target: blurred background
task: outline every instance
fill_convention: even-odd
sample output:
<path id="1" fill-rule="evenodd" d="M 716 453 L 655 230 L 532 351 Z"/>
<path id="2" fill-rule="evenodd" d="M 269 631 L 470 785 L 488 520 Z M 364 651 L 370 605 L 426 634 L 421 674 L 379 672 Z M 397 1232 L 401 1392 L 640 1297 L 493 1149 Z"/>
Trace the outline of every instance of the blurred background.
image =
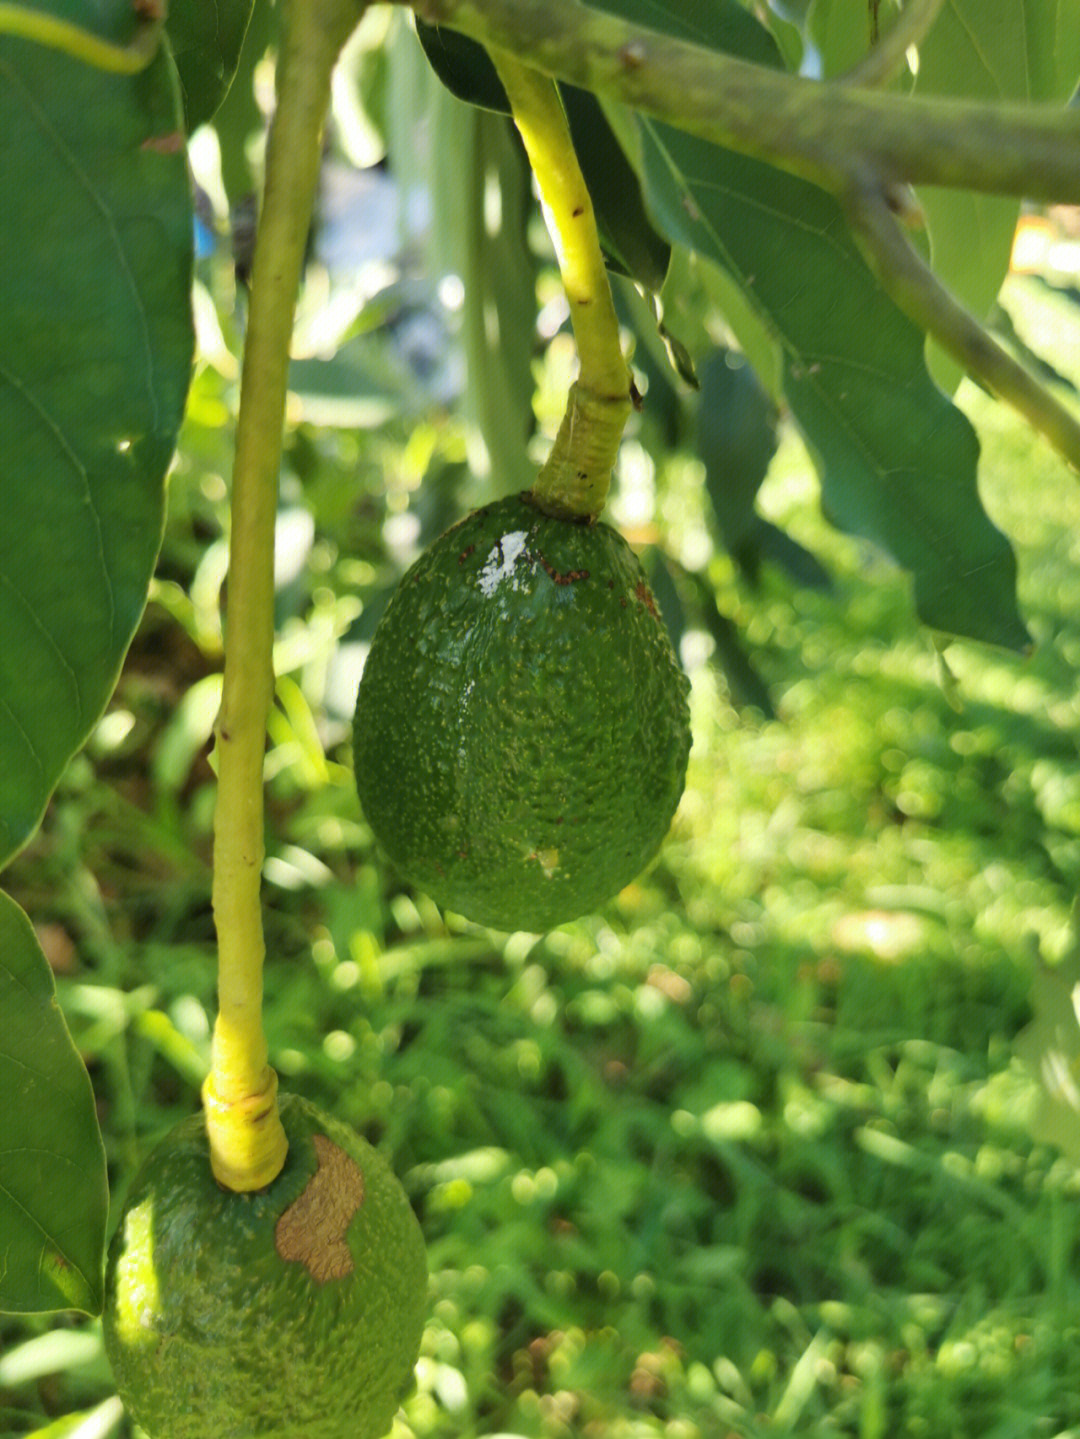
<path id="1" fill-rule="evenodd" d="M 630 421 L 607 514 L 640 551 L 691 682 L 694 744 L 686 793 L 660 859 L 601 913 L 543 936 L 491 933 L 438 910 L 380 859 L 355 800 L 348 740 L 356 687 L 373 629 L 395 583 L 424 546 L 470 506 L 528 484 L 559 420 L 575 361 L 560 284 L 518 147 L 504 118 L 465 107 L 441 88 L 403 19 L 379 6 L 364 21 L 341 66 L 297 330 L 277 531 L 277 691 L 268 756 L 266 1026 L 281 1082 L 344 1118 L 390 1154 L 424 1226 L 431 1264 L 431 1310 L 416 1382 L 394 1439 L 629 1439 L 779 1436 L 1080 1436 L 1080 1197 L 1074 900 L 1080 875 L 1080 491 L 1058 458 L 1004 409 L 966 381 L 957 398 L 980 432 L 982 500 L 1016 545 L 1031 655 L 936 639 L 915 622 L 907 578 L 880 552 L 827 527 L 809 455 L 729 334 L 715 277 L 678 250 L 664 324 L 627 281 L 615 289 L 645 408 Z M 228 488 L 257 185 L 271 85 L 272 8 L 259 4 L 230 100 L 191 145 L 199 201 L 198 364 L 170 489 L 169 523 L 149 604 L 110 708 L 65 777 L 39 834 L 6 872 L 9 892 L 35 918 L 68 1021 L 94 1081 L 116 1207 L 153 1140 L 197 1106 L 214 1010 L 210 735 L 218 701 Z M 132 1434 L 113 1391 L 95 1320 L 0 1317 L 0 1436 Z M 1062 210 L 1025 215 L 995 325 L 1068 395 L 1080 384 L 1080 223 Z"/>

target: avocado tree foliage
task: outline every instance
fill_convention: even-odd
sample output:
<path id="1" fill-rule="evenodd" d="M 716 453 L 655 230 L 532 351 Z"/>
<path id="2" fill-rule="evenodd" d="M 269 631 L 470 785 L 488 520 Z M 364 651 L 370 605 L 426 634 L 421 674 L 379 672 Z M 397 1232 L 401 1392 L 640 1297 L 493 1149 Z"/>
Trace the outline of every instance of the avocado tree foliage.
<path id="1" fill-rule="evenodd" d="M 606 260 L 637 320 L 651 316 L 653 354 L 703 284 L 754 371 L 761 412 L 784 407 L 816 464 L 824 509 L 837 526 L 877 544 L 909 573 L 918 616 L 933 630 L 1021 650 L 1030 642 L 1017 600 L 1015 553 L 979 501 L 979 437 L 952 397 L 963 371 L 1013 405 L 1080 469 L 1080 420 L 983 327 L 1006 273 L 1021 200 L 1080 202 L 1080 111 L 1067 107 L 1080 77 L 1080 0 L 802 0 L 769 4 L 724 0 L 416 0 L 414 25 L 428 65 L 457 99 L 499 115 L 509 104 L 487 50 L 502 51 L 556 79 L 597 214 Z M 33 836 L 59 777 L 104 712 L 145 603 L 162 533 L 167 472 L 177 443 L 192 366 L 193 207 L 185 145 L 192 132 L 221 114 L 256 9 L 260 50 L 278 42 L 264 0 L 172 1 L 103 0 L 90 11 L 73 0 L 16 0 L 0 12 L 0 434 L 0 867 Z M 30 919 L 0 893 L 0 1311 L 100 1310 L 107 1197 L 104 1159 L 88 1076 L 68 1036 Z M 753 506 L 771 450 L 719 421 L 733 372 L 699 351 L 702 453 L 722 530 L 732 549 L 784 552 Z M 454 177 L 467 202 L 456 211 L 462 278 L 510 310 L 534 273 L 483 273 L 479 175 Z M 285 385 L 291 303 L 284 297 L 276 369 Z M 310 223 L 310 198 L 296 193 L 289 224 L 303 238 Z M 368 8 L 352 0 L 341 38 Z M 284 13 L 309 11 L 314 0 L 286 0 Z M 254 54 L 243 62 L 249 107 Z M 693 364 L 673 345 L 685 377 Z"/>

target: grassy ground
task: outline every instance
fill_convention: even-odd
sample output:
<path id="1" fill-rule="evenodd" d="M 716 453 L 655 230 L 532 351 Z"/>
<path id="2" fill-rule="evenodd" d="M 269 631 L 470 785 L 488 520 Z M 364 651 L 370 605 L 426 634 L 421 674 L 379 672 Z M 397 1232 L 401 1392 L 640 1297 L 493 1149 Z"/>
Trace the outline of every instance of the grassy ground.
<path id="1" fill-rule="evenodd" d="M 957 1439 L 1080 1435 L 1080 1175 L 1056 1148 L 1036 1140 L 1037 1091 L 1014 1054 L 1037 964 L 1069 959 L 1080 853 L 1077 666 L 1080 659 L 1080 491 L 1048 451 L 984 396 L 964 391 L 983 438 L 985 501 L 1019 545 L 1023 604 L 1038 646 L 1029 658 L 954 644 L 942 662 L 911 619 L 905 581 L 879 557 L 823 528 L 803 452 L 787 439 L 767 484 L 764 506 L 834 569 L 832 594 L 799 592 L 771 573 L 751 596 L 717 555 L 710 574 L 772 688 L 779 720 L 734 714 L 701 636 L 690 636 L 695 744 L 687 793 L 662 859 L 600 916 L 539 937 L 493 935 L 442 917 L 378 863 L 352 800 L 336 636 L 352 625 L 376 559 L 308 554 L 303 625 L 282 616 L 282 685 L 272 756 L 267 1027 L 283 1084 L 322 1103 L 388 1149 L 422 1220 L 430 1251 L 432 1301 L 417 1384 L 395 1439 L 537 1439 L 828 1435 Z M 214 1001 L 208 864 L 210 779 L 202 744 L 213 708 L 214 527 L 221 524 L 218 487 L 183 470 L 176 479 L 166 571 L 107 721 L 69 774 L 40 836 L 5 879 L 42 928 L 66 1012 L 95 1081 L 117 1203 L 153 1137 L 196 1106 Z M 81 1435 L 125 1433 L 93 1321 L 0 1319 L 0 1434 L 69 1433 L 62 1415 L 93 1410 Z M 195 393 L 189 454 L 213 433 L 212 396 Z M 1038 325 L 1042 292 L 1028 290 L 1024 315 Z"/>

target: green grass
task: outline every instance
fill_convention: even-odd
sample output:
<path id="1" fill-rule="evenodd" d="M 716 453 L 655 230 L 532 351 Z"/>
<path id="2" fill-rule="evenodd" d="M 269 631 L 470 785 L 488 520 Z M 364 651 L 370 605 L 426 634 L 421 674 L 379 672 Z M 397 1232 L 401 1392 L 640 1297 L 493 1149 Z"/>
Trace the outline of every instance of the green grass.
<path id="1" fill-rule="evenodd" d="M 379 862 L 353 800 L 345 716 L 333 703 L 336 637 L 361 638 L 390 566 L 340 503 L 332 439 L 321 448 L 319 490 L 338 506 L 281 615 L 283 686 L 272 755 L 267 1032 L 282 1080 L 387 1147 L 421 1217 L 431 1255 L 431 1306 L 416 1387 L 396 1438 L 691 1439 L 796 1435 L 1005 1439 L 1080 1434 L 1080 1175 L 1056 1149 L 1035 1140 L 1037 1089 L 1014 1055 L 1037 963 L 1069 959 L 1079 864 L 1080 490 L 1058 461 L 1000 408 L 965 390 L 982 437 L 985 502 L 1019 547 L 1023 606 L 1038 646 L 1029 658 L 956 643 L 942 662 L 913 622 L 904 578 L 877 555 L 823 527 L 804 455 L 789 436 L 767 482 L 763 506 L 833 568 L 833 593 L 799 592 L 768 570 L 755 594 L 714 554 L 709 574 L 773 693 L 778 720 L 734 713 L 703 636 L 692 635 L 694 748 L 688 790 L 661 860 L 601 915 L 541 937 L 493 935 L 440 915 Z M 165 555 L 174 613 L 152 605 L 115 699 L 115 720 L 73 765 L 40 836 L 5 876 L 13 895 L 50 931 L 64 1008 L 94 1077 L 117 1204 L 152 1138 L 196 1105 L 214 999 L 208 832 L 212 781 L 201 744 L 214 707 L 196 688 L 218 663 L 198 624 L 196 567 L 223 522 L 217 487 L 180 468 Z M 51 1419 L 107 1403 L 112 1390 L 93 1321 L 0 1319 L 0 1434 L 40 1433 Z M 678 508 L 682 469 L 658 476 L 663 503 Z M 296 447 L 285 499 L 304 497 Z M 101 1433 L 127 1423 L 106 1406 Z M 369 509 L 383 518 L 373 476 Z"/>

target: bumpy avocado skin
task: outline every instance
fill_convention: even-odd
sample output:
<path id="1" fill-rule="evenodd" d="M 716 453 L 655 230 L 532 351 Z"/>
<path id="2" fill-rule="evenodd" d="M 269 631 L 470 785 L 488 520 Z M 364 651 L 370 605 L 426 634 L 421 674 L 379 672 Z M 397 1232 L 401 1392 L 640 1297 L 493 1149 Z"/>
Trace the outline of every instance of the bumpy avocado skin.
<path id="1" fill-rule="evenodd" d="M 390 1429 L 398 1403 L 411 1386 L 424 1321 L 427 1271 L 422 1236 L 406 1196 L 385 1159 L 347 1127 L 296 1096 L 281 1095 L 278 1102 L 290 1148 L 284 1170 L 268 1189 L 248 1196 L 226 1192 L 211 1177 L 204 1118 L 197 1114 L 175 1128 L 149 1156 L 134 1183 L 108 1254 L 104 1339 L 119 1391 L 133 1417 L 155 1439 L 378 1439 Z M 363 1197 L 344 1235 L 355 1266 L 348 1276 L 317 1283 L 305 1263 L 283 1261 L 274 1243 L 278 1219 L 305 1192 L 319 1165 L 314 1136 L 322 1134 L 354 1161 L 363 1175 Z"/>
<path id="2" fill-rule="evenodd" d="M 376 837 L 402 872 L 446 907 L 494 928 L 542 931 L 601 906 L 635 877 L 655 854 L 667 832 L 684 785 L 690 742 L 687 685 L 639 564 L 627 543 L 610 526 L 554 519 L 517 494 L 475 512 L 441 537 L 404 576 L 377 629 L 361 681 L 354 724 L 354 757 L 360 802 Z"/>

